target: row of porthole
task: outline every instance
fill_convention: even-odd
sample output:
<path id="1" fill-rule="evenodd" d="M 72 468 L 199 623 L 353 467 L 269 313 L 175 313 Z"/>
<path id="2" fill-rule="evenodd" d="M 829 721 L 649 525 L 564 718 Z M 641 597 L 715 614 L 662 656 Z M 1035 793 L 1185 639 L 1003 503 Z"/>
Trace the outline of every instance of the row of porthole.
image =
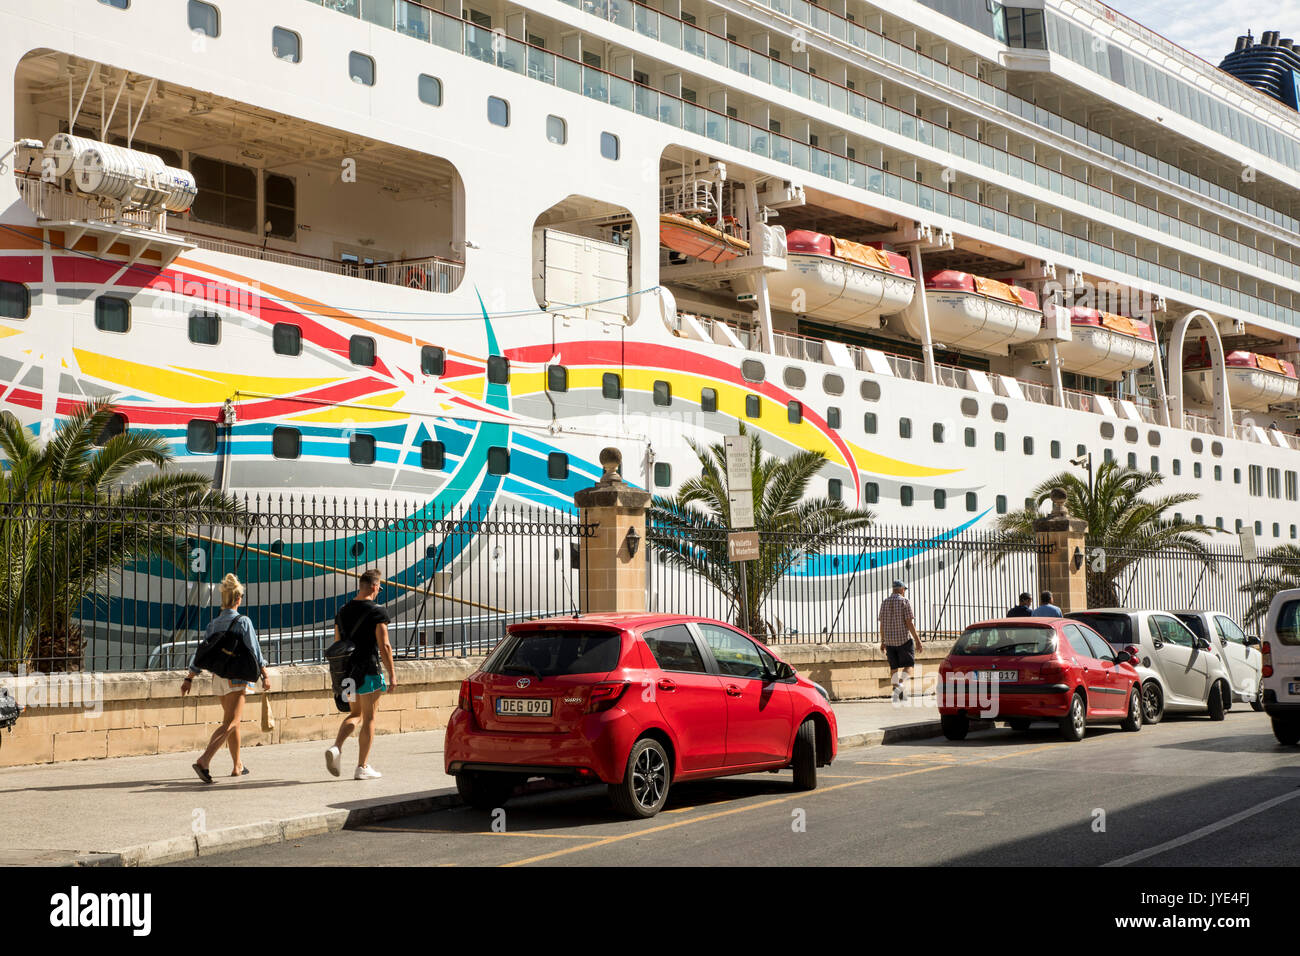
<path id="1" fill-rule="evenodd" d="M 843 479 L 831 478 L 827 484 L 827 496 L 832 502 L 843 503 Z M 880 499 L 879 485 L 874 482 L 866 482 L 863 489 L 864 504 L 877 504 Z M 899 504 L 903 507 L 912 507 L 915 502 L 915 489 L 907 484 L 899 487 Z M 946 509 L 948 492 L 942 489 L 933 489 L 932 494 L 933 507 L 937 510 Z M 977 512 L 979 507 L 978 496 L 976 492 L 966 492 L 964 496 L 965 507 L 968 512 Z M 995 501 L 995 509 L 998 514 L 1005 514 L 1007 510 L 1007 496 L 997 495 Z"/>
<path id="2" fill-rule="evenodd" d="M 1099 426 L 1100 435 L 1105 440 L 1113 440 L 1116 434 L 1114 422 L 1102 421 Z M 1140 435 L 1139 429 L 1134 426 L 1125 426 L 1124 435 L 1124 440 L 1131 444 L 1135 444 L 1139 441 Z M 1161 443 L 1161 435 L 1156 429 L 1148 430 L 1147 441 L 1153 447 L 1159 447 Z M 1204 450 L 1204 441 L 1197 436 L 1191 439 L 1191 451 L 1195 454 L 1202 454 Z M 1219 457 L 1223 456 L 1223 446 L 1221 442 L 1215 441 L 1211 443 L 1212 456 Z"/>

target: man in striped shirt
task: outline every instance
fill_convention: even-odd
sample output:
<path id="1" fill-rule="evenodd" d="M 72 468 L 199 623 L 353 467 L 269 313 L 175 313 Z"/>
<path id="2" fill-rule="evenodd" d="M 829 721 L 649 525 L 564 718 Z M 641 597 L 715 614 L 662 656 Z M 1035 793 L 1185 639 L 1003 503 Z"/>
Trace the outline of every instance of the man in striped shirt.
<path id="1" fill-rule="evenodd" d="M 906 595 L 907 587 L 901 580 L 894 580 L 891 593 L 882 604 L 878 615 L 881 645 L 887 656 L 892 675 L 892 698 L 897 701 L 906 697 L 905 681 L 910 682 L 915 664 L 915 650 L 921 645 L 921 639 L 915 626 L 912 607 Z"/>

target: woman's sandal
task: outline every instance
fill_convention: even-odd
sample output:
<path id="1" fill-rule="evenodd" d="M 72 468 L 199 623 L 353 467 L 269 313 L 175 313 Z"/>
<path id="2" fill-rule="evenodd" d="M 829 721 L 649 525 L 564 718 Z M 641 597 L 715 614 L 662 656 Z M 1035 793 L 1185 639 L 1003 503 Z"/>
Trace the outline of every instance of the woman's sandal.
<path id="1" fill-rule="evenodd" d="M 202 767 L 196 761 L 192 766 L 195 772 L 204 783 L 211 784 L 213 783 L 213 779 L 208 769 Z"/>
<path id="2" fill-rule="evenodd" d="M 232 772 L 231 776 L 241 776 L 249 774 L 249 771 L 246 767 L 241 770 L 239 774 L 236 774 Z"/>

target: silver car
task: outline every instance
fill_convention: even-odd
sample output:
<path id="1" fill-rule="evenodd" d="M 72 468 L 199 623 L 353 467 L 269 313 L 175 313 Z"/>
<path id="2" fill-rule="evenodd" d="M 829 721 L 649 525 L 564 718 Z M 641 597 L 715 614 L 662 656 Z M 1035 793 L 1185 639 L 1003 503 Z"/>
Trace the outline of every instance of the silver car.
<path id="1" fill-rule="evenodd" d="M 1262 663 L 1261 642 L 1258 638 L 1248 635 L 1228 616 L 1218 612 L 1198 610 L 1180 610 L 1172 612 L 1198 636 L 1209 641 L 1224 663 L 1232 693 L 1232 700 L 1250 703 L 1255 712 L 1263 712 Z"/>
<path id="2" fill-rule="evenodd" d="M 1111 608 L 1072 612 L 1067 617 L 1083 621 L 1100 633 L 1118 650 L 1135 645 L 1140 652 L 1134 664 L 1142 681 L 1142 700 L 1144 723 L 1158 723 L 1165 712 L 1207 712 L 1212 720 L 1223 720 L 1231 697 L 1231 686 L 1226 667 L 1208 640 L 1198 637 L 1178 618 L 1166 611 Z"/>

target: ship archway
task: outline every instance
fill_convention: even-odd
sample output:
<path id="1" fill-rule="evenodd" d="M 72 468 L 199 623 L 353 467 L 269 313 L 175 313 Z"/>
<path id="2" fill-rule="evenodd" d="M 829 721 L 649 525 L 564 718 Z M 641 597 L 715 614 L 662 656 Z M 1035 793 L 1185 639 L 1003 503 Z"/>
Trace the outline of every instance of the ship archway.
<path id="1" fill-rule="evenodd" d="M 565 317 L 631 324 L 638 318 L 640 296 L 633 294 L 640 250 L 640 238 L 634 216 L 626 207 L 573 193 L 545 210 L 533 222 L 534 291 L 539 307 Z"/>
<path id="2" fill-rule="evenodd" d="M 1192 310 L 1175 323 L 1168 345 L 1169 364 L 1168 379 L 1168 391 L 1171 401 L 1173 425 L 1182 428 L 1185 422 L 1184 413 L 1183 351 L 1188 328 L 1197 321 L 1208 332 L 1206 336 L 1211 354 L 1211 370 L 1213 379 L 1214 413 L 1217 434 L 1229 438 L 1233 421 L 1228 392 L 1225 351 L 1217 326 L 1211 316 L 1203 310 Z"/>

